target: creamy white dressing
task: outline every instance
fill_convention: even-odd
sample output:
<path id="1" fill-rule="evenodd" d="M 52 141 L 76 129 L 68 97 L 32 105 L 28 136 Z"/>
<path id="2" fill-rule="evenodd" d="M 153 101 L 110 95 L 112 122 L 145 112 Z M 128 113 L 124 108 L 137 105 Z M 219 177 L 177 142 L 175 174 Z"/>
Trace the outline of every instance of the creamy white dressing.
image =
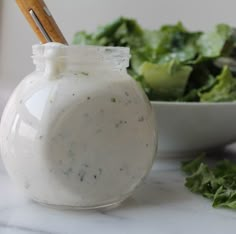
<path id="1" fill-rule="evenodd" d="M 120 71 L 112 69 L 108 66 L 96 66 L 78 65 L 76 69 L 70 70 L 71 66 L 67 66 L 66 62 L 58 58 L 65 56 L 63 45 L 53 44 L 44 50 L 45 65 L 25 78 L 13 93 L 6 107 L 2 118 L 0 134 L 1 138 L 1 151 L 4 162 L 9 173 L 16 182 L 26 190 L 33 199 L 45 204 L 84 208 L 92 208 L 106 206 L 119 202 L 127 198 L 150 170 L 156 149 L 156 133 L 152 108 L 143 92 L 124 70 Z"/>

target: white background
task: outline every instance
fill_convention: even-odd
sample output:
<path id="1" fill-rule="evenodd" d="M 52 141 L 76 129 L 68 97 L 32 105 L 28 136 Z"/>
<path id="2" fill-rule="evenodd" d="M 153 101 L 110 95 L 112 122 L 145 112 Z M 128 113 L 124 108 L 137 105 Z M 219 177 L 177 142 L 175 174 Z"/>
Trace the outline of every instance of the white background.
<path id="1" fill-rule="evenodd" d="M 97 26 L 108 22 L 121 15 L 137 18 L 142 25 L 148 28 L 155 28 L 164 23 L 175 23 L 179 20 L 183 21 L 186 26 L 191 29 L 202 29 L 207 30 L 217 23 L 222 22 L 230 23 L 232 26 L 236 26 L 236 0 L 194 0 L 124 0 L 45 0 L 54 17 L 68 40 L 70 42 L 75 31 L 84 29 L 89 30 L 94 30 Z M 31 45 L 37 43 L 38 41 L 18 9 L 14 0 L 0 0 L 0 114 L 5 102 L 12 90 L 22 78 L 33 70 L 33 66 L 31 62 Z"/>

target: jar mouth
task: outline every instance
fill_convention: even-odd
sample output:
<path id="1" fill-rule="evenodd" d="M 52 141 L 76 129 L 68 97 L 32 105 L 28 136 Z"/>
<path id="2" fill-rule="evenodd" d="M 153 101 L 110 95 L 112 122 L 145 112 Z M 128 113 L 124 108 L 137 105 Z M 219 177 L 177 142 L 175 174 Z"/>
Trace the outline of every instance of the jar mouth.
<path id="1" fill-rule="evenodd" d="M 35 63 L 45 60 L 52 59 L 59 60 L 63 60 L 68 63 L 87 64 L 96 64 L 101 63 L 109 65 L 119 66 L 127 68 L 129 65 L 129 61 L 131 56 L 130 53 L 130 49 L 127 47 L 113 47 L 109 46 L 107 47 L 103 46 L 83 45 L 69 45 L 69 46 L 58 43 L 48 43 L 44 44 L 40 44 L 34 45 L 32 47 L 33 55 L 32 57 Z"/>

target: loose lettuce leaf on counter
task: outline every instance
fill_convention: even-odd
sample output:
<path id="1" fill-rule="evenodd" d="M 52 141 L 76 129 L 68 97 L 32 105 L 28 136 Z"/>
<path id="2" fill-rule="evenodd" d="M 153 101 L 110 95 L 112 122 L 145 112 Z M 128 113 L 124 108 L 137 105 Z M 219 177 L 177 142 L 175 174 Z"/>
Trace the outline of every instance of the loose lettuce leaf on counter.
<path id="1" fill-rule="evenodd" d="M 213 173 L 206 164 L 202 163 L 201 163 L 198 168 L 193 174 L 186 178 L 186 181 L 185 186 L 189 188 L 192 192 L 201 194 L 205 197 L 213 199 L 216 192 L 220 185 L 215 177 Z"/>
<path id="2" fill-rule="evenodd" d="M 181 64 L 174 60 L 173 60 L 168 63 L 162 64 L 154 64 L 147 62 L 143 63 L 143 64 L 140 69 L 140 72 L 146 82 L 150 87 L 150 88 L 154 90 L 156 95 L 157 95 L 158 99 L 165 99 L 174 100 L 182 96 L 184 92 L 189 76 L 192 70 L 193 69 L 189 66 L 185 65 L 181 65 Z"/>
<path id="3" fill-rule="evenodd" d="M 215 197 L 214 195 L 213 207 L 222 207 L 236 209 L 236 190 L 228 188 L 228 189 L 223 186 L 221 186 L 216 192 Z"/>
<path id="4" fill-rule="evenodd" d="M 236 163 L 226 160 L 218 162 L 215 166 L 211 167 L 206 163 L 205 164 L 202 154 L 201 156 L 193 160 L 182 163 L 182 170 L 189 175 L 186 178 L 185 186 L 192 192 L 201 194 L 203 196 L 208 198 L 212 200 L 213 207 L 224 207 L 229 208 L 236 209 Z"/>
<path id="5" fill-rule="evenodd" d="M 236 100 L 236 78 L 233 77 L 232 74 L 229 69 L 228 66 L 224 66 L 220 75 L 216 77 L 216 81 L 212 88 L 208 91 L 206 92 L 203 90 L 200 94 L 200 101 L 203 102 L 219 102 L 232 101 Z"/>
<path id="6" fill-rule="evenodd" d="M 182 162 L 182 169 L 186 174 L 190 175 L 197 171 L 202 162 L 205 158 L 206 157 L 206 153 L 205 152 L 201 153 L 195 160 L 190 160 Z"/>

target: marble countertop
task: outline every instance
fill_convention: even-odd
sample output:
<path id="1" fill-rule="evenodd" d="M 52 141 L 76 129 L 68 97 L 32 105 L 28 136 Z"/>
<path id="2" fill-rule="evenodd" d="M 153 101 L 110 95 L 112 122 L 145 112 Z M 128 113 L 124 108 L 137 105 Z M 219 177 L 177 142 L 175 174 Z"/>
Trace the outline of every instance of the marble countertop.
<path id="1" fill-rule="evenodd" d="M 133 197 L 129 199 L 120 207 L 114 210 L 106 211 L 70 211 L 56 210 L 41 206 L 27 199 L 12 183 L 0 164 L 0 234 L 77 234 L 81 233 L 98 234 L 139 234 L 143 233 L 154 234 L 188 234 L 211 233 L 218 234 L 235 232 L 236 212 L 224 209 L 215 209 L 211 207 L 211 203 L 203 197 L 193 194 L 184 187 L 184 175 L 179 171 L 180 159 L 165 159 L 163 158 L 156 161 L 150 174 L 143 185 L 138 188 Z"/>

